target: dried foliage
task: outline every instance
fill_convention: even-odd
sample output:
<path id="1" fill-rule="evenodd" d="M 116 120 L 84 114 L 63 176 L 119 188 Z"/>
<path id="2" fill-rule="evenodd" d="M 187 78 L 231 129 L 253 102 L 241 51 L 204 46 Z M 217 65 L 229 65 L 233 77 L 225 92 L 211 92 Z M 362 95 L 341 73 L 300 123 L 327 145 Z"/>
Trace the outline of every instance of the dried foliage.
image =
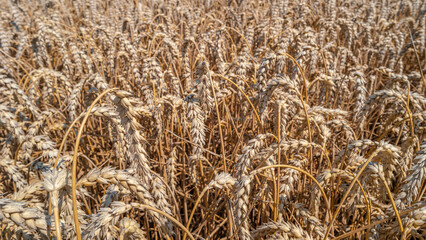
<path id="1" fill-rule="evenodd" d="M 358 0 L 300 1 L 277 0 L 129 1 L 66 0 L 26 1 L 0 0 L 0 239 L 343 239 L 424 239 L 426 226 L 426 96 L 426 2 L 415 0 L 362 1 Z"/>

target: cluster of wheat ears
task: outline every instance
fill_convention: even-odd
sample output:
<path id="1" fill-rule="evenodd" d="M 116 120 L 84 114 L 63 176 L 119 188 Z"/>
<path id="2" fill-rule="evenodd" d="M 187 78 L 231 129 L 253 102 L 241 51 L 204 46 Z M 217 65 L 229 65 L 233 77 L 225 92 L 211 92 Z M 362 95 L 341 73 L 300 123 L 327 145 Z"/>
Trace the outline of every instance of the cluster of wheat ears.
<path id="1" fill-rule="evenodd" d="M 181 0 L 146 1 L 130 0 L 48 0 L 40 1 L 0 0 L 0 239 L 276 239 L 424 239 L 426 235 L 426 79 L 426 2 L 421 0 L 299 0 Z"/>

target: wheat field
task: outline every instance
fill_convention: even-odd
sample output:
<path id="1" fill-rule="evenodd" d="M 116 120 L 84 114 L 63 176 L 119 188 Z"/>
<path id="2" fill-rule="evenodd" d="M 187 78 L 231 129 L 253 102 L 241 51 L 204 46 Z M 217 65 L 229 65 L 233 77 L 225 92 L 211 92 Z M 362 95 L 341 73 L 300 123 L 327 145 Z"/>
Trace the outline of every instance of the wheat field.
<path id="1" fill-rule="evenodd" d="M 426 78 L 426 2 L 422 0 L 266 0 L 154 0 L 150 1 L 128 0 L 0 0 L 0 239 L 151 239 L 242 239 L 426 239 Z"/>

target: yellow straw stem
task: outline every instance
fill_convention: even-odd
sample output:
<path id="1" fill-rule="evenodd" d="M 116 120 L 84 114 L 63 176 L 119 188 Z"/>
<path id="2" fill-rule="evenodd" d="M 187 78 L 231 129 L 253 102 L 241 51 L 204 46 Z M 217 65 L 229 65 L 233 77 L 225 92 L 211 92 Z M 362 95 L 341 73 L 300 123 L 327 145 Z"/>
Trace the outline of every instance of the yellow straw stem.
<path id="1" fill-rule="evenodd" d="M 186 229 L 190 230 L 189 229 L 190 225 L 194 214 L 196 209 L 197 208 L 199 203 L 201 199 L 204 195 L 210 188 L 210 186 L 206 186 L 200 194 L 196 201 L 194 206 L 191 212 L 190 216 L 186 225 Z M 187 233 L 185 233 L 183 237 L 183 240 L 186 240 Z"/>
<path id="2" fill-rule="evenodd" d="M 191 240 L 195 240 L 195 239 L 186 227 L 176 219 L 170 215 L 160 210 L 144 204 L 137 204 L 137 207 L 140 208 L 149 210 L 157 213 L 167 218 L 173 222 L 180 228 L 185 232 L 185 236 L 188 235 Z"/>
<path id="3" fill-rule="evenodd" d="M 326 240 L 328 235 L 339 212 L 345 201 L 351 190 L 360 176 L 363 172 L 369 163 L 376 155 L 381 149 L 381 147 L 380 147 L 374 151 L 363 165 L 356 176 L 355 177 L 352 181 L 350 185 L 342 198 L 340 203 L 336 210 L 326 231 L 324 236 L 324 240 Z"/>
<path id="4" fill-rule="evenodd" d="M 308 176 L 319 188 L 326 202 L 327 207 L 327 211 L 331 211 L 330 207 L 330 203 L 328 198 L 324 190 L 318 181 L 309 173 L 297 167 L 289 165 L 281 164 L 277 165 L 273 165 L 262 167 L 252 171 L 252 172 L 249 174 L 253 176 L 262 171 L 265 170 L 273 168 L 290 168 L 300 172 Z"/>
<path id="5" fill-rule="evenodd" d="M 105 95 L 111 92 L 118 90 L 119 89 L 114 88 L 113 89 L 109 89 L 105 91 L 96 98 L 88 109 L 80 127 L 74 147 L 74 151 L 72 165 L 72 198 L 74 221 L 75 228 L 77 240 L 81 240 L 81 232 L 79 224 L 77 208 L 77 196 L 76 192 L 77 172 L 77 157 L 80 140 L 82 135 L 85 124 L 87 121 L 91 113 L 91 111 L 97 102 Z"/>
<path id="6" fill-rule="evenodd" d="M 392 193 L 384 177 L 379 173 L 380 178 L 383 182 L 390 200 L 392 204 L 393 210 L 394 208 L 395 215 L 397 219 L 401 233 L 405 232 L 404 231 L 404 229 L 401 218 L 393 198 Z"/>
<path id="7" fill-rule="evenodd" d="M 56 230 L 56 234 L 57 240 L 62 240 L 61 232 L 60 227 L 60 216 L 58 206 L 55 206 L 53 210 L 54 212 L 55 226 Z"/>

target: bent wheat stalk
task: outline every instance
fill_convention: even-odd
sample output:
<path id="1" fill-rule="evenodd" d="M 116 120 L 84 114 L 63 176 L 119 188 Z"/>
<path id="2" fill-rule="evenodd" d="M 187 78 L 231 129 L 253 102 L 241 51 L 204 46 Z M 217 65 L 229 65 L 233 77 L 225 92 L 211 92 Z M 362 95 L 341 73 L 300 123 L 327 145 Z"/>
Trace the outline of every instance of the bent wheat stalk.
<path id="1" fill-rule="evenodd" d="M 329 233 L 338 214 L 345 201 L 356 182 L 373 158 L 382 150 L 382 147 L 381 146 L 377 146 L 379 147 L 371 154 L 367 160 L 362 166 L 360 170 L 359 170 L 357 174 L 352 181 L 344 195 L 341 199 L 341 201 L 333 215 L 331 220 L 327 228 L 324 236 L 324 240 L 326 240 Z"/>
<path id="2" fill-rule="evenodd" d="M 310 178 L 319 188 L 326 202 L 327 210 L 327 212 L 331 213 L 331 208 L 329 200 L 324 190 L 319 182 L 309 173 L 297 167 L 289 165 L 281 164 L 279 165 L 273 165 L 262 167 L 252 171 L 249 176 L 253 176 L 264 170 L 270 169 L 273 168 L 290 168 L 300 172 L 304 174 Z"/>
<path id="3" fill-rule="evenodd" d="M 83 131 L 85 125 L 90 115 L 91 111 L 95 105 L 101 98 L 107 94 L 115 91 L 119 89 L 114 88 L 106 90 L 97 97 L 92 103 L 88 109 L 87 113 L 86 114 L 82 121 L 77 137 L 74 147 L 74 151 L 72 163 L 72 201 L 73 207 L 72 205 L 73 210 L 75 229 L 77 240 L 81 240 L 81 233 L 78 216 L 77 207 L 77 191 L 76 187 L 77 179 L 77 158 L 79 145 L 80 141 Z"/>
<path id="4" fill-rule="evenodd" d="M 192 211 L 191 212 L 189 219 L 187 223 L 186 228 L 189 229 L 189 227 L 193 218 L 193 216 L 198 205 L 201 199 L 209 189 L 211 189 L 215 187 L 221 189 L 223 188 L 227 190 L 228 189 L 233 185 L 235 184 L 236 180 L 236 179 L 232 177 L 227 173 L 221 173 L 216 176 L 203 190 L 200 194 L 195 203 Z M 182 240 L 186 240 L 186 232 Z"/>

